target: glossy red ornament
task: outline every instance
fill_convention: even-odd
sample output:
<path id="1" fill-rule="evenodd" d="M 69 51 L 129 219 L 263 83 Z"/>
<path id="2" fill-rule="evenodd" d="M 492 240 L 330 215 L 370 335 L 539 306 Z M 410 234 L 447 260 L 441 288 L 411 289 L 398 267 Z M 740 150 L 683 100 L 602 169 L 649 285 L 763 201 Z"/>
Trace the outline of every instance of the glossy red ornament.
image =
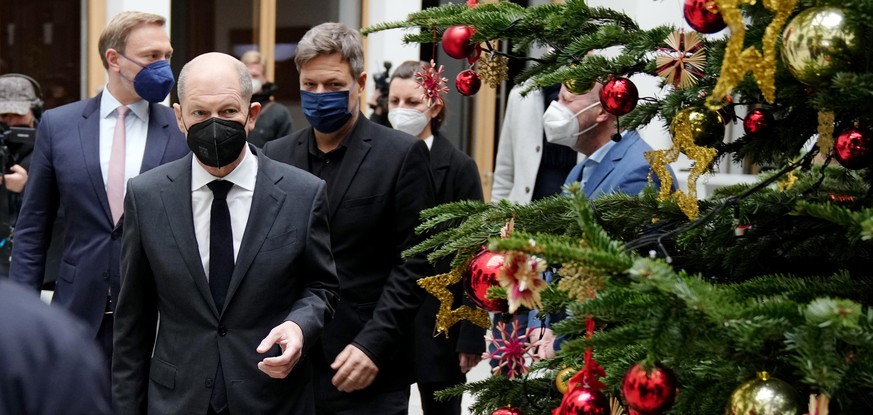
<path id="1" fill-rule="evenodd" d="M 621 388 L 622 396 L 629 407 L 643 414 L 650 415 L 658 415 L 671 407 L 675 399 L 677 390 L 675 377 L 671 371 L 659 365 L 655 365 L 648 370 L 640 364 L 636 364 L 628 370 L 623 379 Z"/>
<path id="2" fill-rule="evenodd" d="M 492 412 L 491 415 L 523 415 L 523 413 L 520 409 L 516 408 L 512 408 L 511 406 L 507 406 L 507 407 L 500 408 Z"/>
<path id="3" fill-rule="evenodd" d="M 456 76 L 455 85 L 458 92 L 466 96 L 471 96 L 477 93 L 481 86 L 481 80 L 478 73 L 470 69 L 468 69 L 461 72 Z"/>
<path id="4" fill-rule="evenodd" d="M 637 88 L 634 83 L 627 78 L 621 77 L 614 77 L 603 86 L 600 92 L 600 102 L 604 110 L 614 115 L 619 116 L 626 114 L 633 110 L 636 106 L 639 95 Z"/>
<path id="5" fill-rule="evenodd" d="M 576 387 L 565 394 L 560 406 L 557 410 L 553 411 L 553 415 L 606 415 L 610 414 L 610 408 L 609 401 L 603 393 L 596 389 L 585 387 Z"/>
<path id="6" fill-rule="evenodd" d="M 857 127 L 853 127 L 844 130 L 837 136 L 834 146 L 834 155 L 837 162 L 844 167 L 850 169 L 863 169 L 873 164 L 873 140 L 869 131 L 861 129 Z"/>
<path id="7" fill-rule="evenodd" d="M 497 275 L 505 260 L 504 255 L 484 250 L 476 255 L 463 275 L 463 282 L 465 291 L 475 304 L 486 311 L 504 313 L 508 311 L 508 302 L 504 299 L 490 299 L 486 298 L 487 292 L 489 287 L 499 287 Z"/>
<path id="8" fill-rule="evenodd" d="M 744 130 L 747 135 L 766 135 L 771 132 L 775 123 L 775 119 L 769 110 L 758 108 L 748 113 L 743 122 L 743 126 Z"/>
<path id="9" fill-rule="evenodd" d="M 684 9 L 684 16 L 687 23 L 695 30 L 702 33 L 715 33 L 723 30 L 726 26 L 722 16 L 713 0 L 685 0 Z"/>
<path id="10" fill-rule="evenodd" d="M 457 59 L 466 59 L 476 51 L 476 45 L 471 43 L 471 38 L 475 30 L 467 26 L 458 25 L 450 27 L 444 31 L 442 38 L 442 47 L 446 54 L 451 57 Z"/>

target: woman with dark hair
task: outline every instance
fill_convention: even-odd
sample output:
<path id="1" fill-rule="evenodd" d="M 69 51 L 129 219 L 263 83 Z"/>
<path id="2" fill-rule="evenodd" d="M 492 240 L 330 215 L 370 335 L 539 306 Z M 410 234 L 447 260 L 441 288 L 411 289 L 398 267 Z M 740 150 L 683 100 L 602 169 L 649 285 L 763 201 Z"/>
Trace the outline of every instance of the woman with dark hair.
<path id="1" fill-rule="evenodd" d="M 436 191 L 436 203 L 440 204 L 462 200 L 484 200 L 477 166 L 469 156 L 456 148 L 438 131 L 445 118 L 444 102 L 429 104 L 413 75 L 422 68 L 423 62 L 407 61 L 396 68 L 389 82 L 388 109 L 388 119 L 394 128 L 425 140 L 430 150 L 430 163 Z M 483 329 L 465 321 L 452 327 L 448 336 L 434 336 L 435 316 L 439 307 L 439 300 L 427 294 L 415 320 L 415 345 L 416 381 L 421 395 L 423 414 L 461 414 L 461 396 L 456 396 L 449 400 L 438 401 L 434 400 L 434 392 L 466 382 L 465 374 L 480 361 L 485 347 Z M 435 265 L 437 274 L 448 272 L 450 259 L 445 259 Z M 458 307 L 465 296 L 458 290 L 454 294 Z"/>

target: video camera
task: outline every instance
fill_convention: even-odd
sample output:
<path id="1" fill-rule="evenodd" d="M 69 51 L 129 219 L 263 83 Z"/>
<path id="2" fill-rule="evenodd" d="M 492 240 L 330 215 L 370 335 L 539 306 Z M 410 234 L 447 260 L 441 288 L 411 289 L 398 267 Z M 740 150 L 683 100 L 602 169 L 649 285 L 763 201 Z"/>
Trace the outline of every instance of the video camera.
<path id="1" fill-rule="evenodd" d="M 9 172 L 11 167 L 18 161 L 13 158 L 17 155 L 11 152 L 9 146 L 11 143 L 15 147 L 21 147 L 25 145 L 32 147 L 35 142 L 36 131 L 34 128 L 19 126 L 9 126 L 4 123 L 0 122 L 0 166 L 3 172 Z"/>
<path id="2" fill-rule="evenodd" d="M 4 123 L 0 123 L 0 143 L 4 144 L 9 143 L 33 144 L 35 140 L 36 129 L 27 127 L 17 126 L 8 126 Z"/>

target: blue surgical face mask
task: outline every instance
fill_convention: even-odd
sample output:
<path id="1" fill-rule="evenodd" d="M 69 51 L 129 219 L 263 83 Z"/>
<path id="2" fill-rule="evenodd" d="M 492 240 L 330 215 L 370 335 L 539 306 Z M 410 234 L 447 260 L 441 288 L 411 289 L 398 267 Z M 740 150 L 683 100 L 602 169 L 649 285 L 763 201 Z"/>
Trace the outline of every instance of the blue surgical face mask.
<path id="1" fill-rule="evenodd" d="M 142 68 L 132 81 L 136 92 L 140 97 L 151 103 L 157 103 L 162 101 L 167 97 L 175 82 L 173 74 L 168 60 L 160 60 L 145 66 L 121 53 L 121 56 L 134 63 Z"/>
<path id="2" fill-rule="evenodd" d="M 325 133 L 330 133 L 335 131 L 342 127 L 352 116 L 348 108 L 350 91 L 347 90 L 318 93 L 306 91 L 301 91 L 301 104 L 304 115 L 309 122 L 317 131 Z"/>

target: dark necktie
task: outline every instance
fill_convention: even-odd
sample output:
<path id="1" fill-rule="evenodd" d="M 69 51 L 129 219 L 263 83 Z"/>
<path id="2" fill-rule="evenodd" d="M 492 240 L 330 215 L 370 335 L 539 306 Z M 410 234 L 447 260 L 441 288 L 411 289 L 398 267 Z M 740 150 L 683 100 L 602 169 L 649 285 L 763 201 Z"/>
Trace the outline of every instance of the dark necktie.
<path id="1" fill-rule="evenodd" d="M 210 289 L 218 311 L 222 311 L 234 266 L 233 238 L 230 215 L 226 199 L 227 195 L 234 183 L 222 180 L 216 180 L 207 185 L 213 191 L 214 198 L 211 209 L 209 264 L 209 281 Z"/>
<path id="2" fill-rule="evenodd" d="M 218 311 L 222 312 L 234 266 L 233 238 L 230 215 L 226 199 L 227 194 L 233 185 L 230 181 L 216 180 L 208 184 L 214 196 L 211 208 L 209 268 L 209 281 L 210 289 Z M 213 390 L 210 401 L 211 406 L 216 413 L 221 413 L 228 405 L 227 391 L 222 366 L 219 359 Z"/>

